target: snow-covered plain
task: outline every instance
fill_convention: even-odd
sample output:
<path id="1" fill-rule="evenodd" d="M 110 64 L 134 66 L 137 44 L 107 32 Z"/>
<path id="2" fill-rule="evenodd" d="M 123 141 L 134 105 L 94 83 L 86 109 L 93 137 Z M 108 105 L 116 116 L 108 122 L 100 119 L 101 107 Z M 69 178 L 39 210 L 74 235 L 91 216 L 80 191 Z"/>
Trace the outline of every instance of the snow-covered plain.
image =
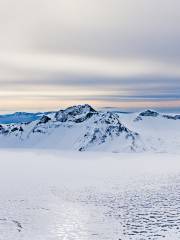
<path id="1" fill-rule="evenodd" d="M 156 153 L 113 153 L 91 152 L 76 152 L 52 150 L 14 149 L 0 149 L 0 156 L 0 240 L 101 240 L 129 240 L 164 239 L 173 240 L 180 239 L 180 154 Z"/>

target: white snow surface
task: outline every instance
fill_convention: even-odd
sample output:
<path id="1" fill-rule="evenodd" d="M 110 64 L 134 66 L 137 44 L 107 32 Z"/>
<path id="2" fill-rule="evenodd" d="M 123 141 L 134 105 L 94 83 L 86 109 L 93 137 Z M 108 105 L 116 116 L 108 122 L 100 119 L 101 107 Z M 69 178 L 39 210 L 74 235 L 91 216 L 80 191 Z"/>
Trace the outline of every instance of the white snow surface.
<path id="1" fill-rule="evenodd" d="M 144 240 L 148 239 L 153 240 L 176 240 L 180 239 L 180 154 L 165 153 L 116 153 L 61 151 L 55 150 L 15 149 L 0 149 L 0 190 L 1 194 L 0 203 L 0 240 L 102 240 Z"/>

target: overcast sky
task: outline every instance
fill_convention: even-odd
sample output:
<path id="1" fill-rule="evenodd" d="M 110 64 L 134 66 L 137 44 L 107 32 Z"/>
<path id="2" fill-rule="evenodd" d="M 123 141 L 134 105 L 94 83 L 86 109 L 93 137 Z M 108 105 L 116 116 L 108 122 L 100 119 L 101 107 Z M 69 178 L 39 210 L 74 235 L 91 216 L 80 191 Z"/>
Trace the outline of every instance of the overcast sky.
<path id="1" fill-rule="evenodd" d="M 56 109 L 81 103 L 89 103 L 96 107 L 113 106 L 128 110 L 143 108 L 179 109 L 180 103 L 180 30 L 179 26 L 180 20 L 180 0 L 175 0 L 0 0 L 0 111 L 18 111 L 23 110 L 34 111 Z"/>

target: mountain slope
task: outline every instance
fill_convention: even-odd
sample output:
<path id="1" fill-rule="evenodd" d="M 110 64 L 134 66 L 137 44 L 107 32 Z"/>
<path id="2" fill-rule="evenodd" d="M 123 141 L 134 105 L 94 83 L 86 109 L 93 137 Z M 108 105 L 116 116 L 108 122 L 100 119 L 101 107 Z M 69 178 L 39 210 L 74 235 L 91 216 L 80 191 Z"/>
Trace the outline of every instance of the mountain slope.
<path id="1" fill-rule="evenodd" d="M 50 117 L 45 115 L 40 119 L 29 123 L 17 124 L 1 125 L 0 130 L 0 146 L 7 147 L 35 147 L 52 148 L 76 150 L 83 151 L 90 150 L 113 151 L 117 152 L 122 151 L 138 151 L 143 150 L 140 141 L 139 134 L 130 130 L 121 123 L 115 114 L 108 112 L 98 112 L 88 105 L 81 105 L 68 108 L 67 109 L 58 111 L 54 116 Z"/>
<path id="2" fill-rule="evenodd" d="M 178 118 L 179 115 L 166 115 L 156 112 L 152 110 L 148 110 L 143 112 L 136 114 L 138 113 L 127 114 L 129 115 L 122 114 L 118 114 L 118 117 L 122 123 L 132 130 L 138 132 L 140 136 L 146 151 L 159 152 L 180 152 L 180 122 Z"/>

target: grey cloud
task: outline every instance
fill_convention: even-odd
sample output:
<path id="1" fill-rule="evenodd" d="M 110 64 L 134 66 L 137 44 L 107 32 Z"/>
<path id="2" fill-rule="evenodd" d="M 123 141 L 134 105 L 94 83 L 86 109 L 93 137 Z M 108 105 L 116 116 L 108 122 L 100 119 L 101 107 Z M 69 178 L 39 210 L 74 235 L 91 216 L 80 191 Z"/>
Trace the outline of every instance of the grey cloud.
<path id="1" fill-rule="evenodd" d="M 55 0 L 51 1 L 47 0 L 0 0 L 0 90 L 5 93 L 10 90 L 15 91 L 18 89 L 30 91 L 37 88 L 40 92 L 42 87 L 48 87 L 60 89 L 62 87 L 73 89 L 76 96 L 76 89 L 83 91 L 87 89 L 104 91 L 103 95 L 88 95 L 83 97 L 73 96 L 58 96 L 53 93 L 48 96 L 44 95 L 38 96 L 34 91 L 34 98 L 77 99 L 87 101 L 91 100 L 124 101 L 132 101 L 135 99 L 141 101 L 160 101 L 180 99 L 180 77 L 175 77 L 172 70 L 168 75 L 164 68 L 165 73 L 156 74 L 152 73 L 144 74 L 138 74 L 133 77 L 130 71 L 128 76 L 123 77 L 105 76 L 99 76 L 95 73 L 87 74 L 72 73 L 71 69 L 65 72 L 56 70 L 50 72 L 44 67 L 35 68 L 19 65 L 18 67 L 12 64 L 1 61 L 1 53 L 8 53 L 10 59 L 15 53 L 24 54 L 29 53 L 34 54 L 34 61 L 36 58 L 36 54 L 66 54 L 80 56 L 114 60 L 139 59 L 165 63 L 168 69 L 168 64 L 176 67 L 180 66 L 180 32 L 179 28 L 180 16 L 179 12 L 180 6 L 179 0 L 98 0 Z M 122 92 L 127 96 L 122 96 Z"/>
<path id="2" fill-rule="evenodd" d="M 11 49 L 22 48 L 26 51 L 59 52 L 87 55 L 120 57 L 135 56 L 142 56 L 160 58 L 175 58 L 179 59 L 180 53 L 179 45 L 180 39 L 180 33 L 178 23 L 180 20 L 179 10 L 180 4 L 179 0 L 154 0 L 150 1 L 146 0 L 98 0 L 75 0 L 53 0 L 53 2 L 46 0 L 19 0 L 15 1 L 11 0 L 1 0 L 0 3 L 1 48 L 8 47 Z"/>
<path id="3" fill-rule="evenodd" d="M 125 97 L 127 94 L 129 98 L 133 97 L 144 98 L 144 99 L 153 98 L 159 99 L 166 98 L 180 99 L 180 79 L 178 78 L 165 77 L 153 76 L 142 76 L 131 78 L 132 77 L 120 78 L 111 78 L 101 77 L 93 76 L 95 77 L 81 76 L 68 75 L 60 76 L 53 75 L 42 79 L 24 80 L 25 81 L 19 80 L 1 81 L 1 89 L 5 89 L 18 88 L 18 87 L 26 89 L 30 89 L 33 87 L 38 90 L 42 88 L 42 86 L 53 87 L 60 91 L 61 87 L 67 87 L 67 89 L 74 89 L 74 93 L 76 96 L 76 90 L 81 90 L 82 92 L 87 89 L 92 90 L 92 96 L 93 94 L 93 90 L 101 90 L 103 94 L 103 98 L 108 98 L 108 96 L 113 99 L 112 92 L 114 93 L 114 98 L 117 98 L 118 91 L 120 95 L 119 97 L 122 97 L 122 91 L 125 95 L 124 99 L 128 99 Z M 58 94 L 61 95 L 61 92 Z M 52 95 L 54 94 L 52 91 Z"/>

